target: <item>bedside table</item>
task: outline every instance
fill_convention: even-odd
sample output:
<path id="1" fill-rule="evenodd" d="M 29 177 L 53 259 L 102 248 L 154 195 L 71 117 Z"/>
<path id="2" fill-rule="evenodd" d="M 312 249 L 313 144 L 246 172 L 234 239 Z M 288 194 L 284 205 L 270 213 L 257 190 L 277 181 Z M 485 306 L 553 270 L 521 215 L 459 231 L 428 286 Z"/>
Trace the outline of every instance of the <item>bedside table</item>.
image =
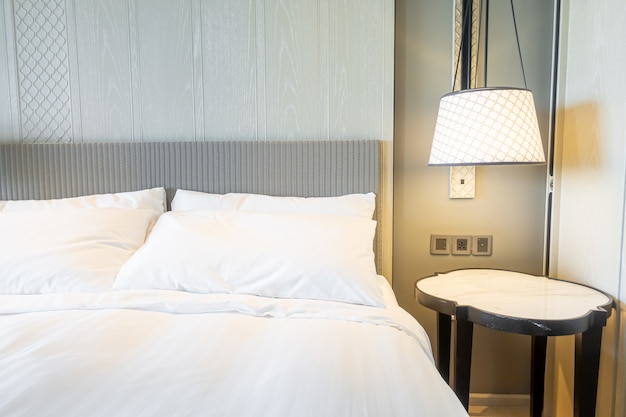
<path id="1" fill-rule="evenodd" d="M 486 269 L 465 269 L 439 274 L 419 280 L 416 284 L 416 297 L 421 304 L 438 312 L 438 368 L 445 379 L 449 381 L 450 363 L 450 348 L 452 316 L 456 316 L 455 358 L 454 367 L 455 385 L 454 389 L 464 406 L 468 409 L 473 327 L 474 323 L 493 329 L 532 336 L 531 399 L 531 417 L 541 417 L 543 409 L 544 383 L 547 336 L 576 335 L 574 406 L 575 417 L 591 417 L 595 415 L 602 330 L 613 307 L 613 297 L 586 286 L 550 278 L 509 271 Z"/>

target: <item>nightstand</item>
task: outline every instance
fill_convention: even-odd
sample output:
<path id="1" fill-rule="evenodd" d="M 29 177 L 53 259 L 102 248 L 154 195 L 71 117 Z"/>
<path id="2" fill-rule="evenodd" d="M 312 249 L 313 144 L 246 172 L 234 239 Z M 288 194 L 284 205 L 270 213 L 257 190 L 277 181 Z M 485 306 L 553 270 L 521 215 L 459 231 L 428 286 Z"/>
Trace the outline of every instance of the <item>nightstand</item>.
<path id="1" fill-rule="evenodd" d="M 595 415 L 602 330 L 613 308 L 613 299 L 609 295 L 586 286 L 550 278 L 509 271 L 486 269 L 466 269 L 439 274 L 419 280 L 416 284 L 416 297 L 421 304 L 438 312 L 438 367 L 445 379 L 449 380 L 452 315 L 456 317 L 455 357 L 454 366 L 455 391 L 463 404 L 468 408 L 473 328 L 475 324 L 502 331 L 532 336 L 531 399 L 531 417 L 541 417 L 543 408 L 545 361 L 548 336 L 576 335 L 574 406 L 575 417 L 591 417 Z"/>

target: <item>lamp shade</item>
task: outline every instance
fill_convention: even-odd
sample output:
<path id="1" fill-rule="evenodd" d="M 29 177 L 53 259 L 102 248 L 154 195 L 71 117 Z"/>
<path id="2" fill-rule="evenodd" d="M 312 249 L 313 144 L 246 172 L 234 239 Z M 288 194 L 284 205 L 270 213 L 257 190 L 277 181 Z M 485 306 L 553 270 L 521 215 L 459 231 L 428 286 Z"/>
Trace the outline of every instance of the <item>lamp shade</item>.
<path id="1" fill-rule="evenodd" d="M 458 91 L 444 95 L 441 99 L 429 161 L 429 165 L 449 165 L 522 164 L 545 164 L 545 159 L 532 92 L 526 89 L 512 88 L 478 88 Z"/>

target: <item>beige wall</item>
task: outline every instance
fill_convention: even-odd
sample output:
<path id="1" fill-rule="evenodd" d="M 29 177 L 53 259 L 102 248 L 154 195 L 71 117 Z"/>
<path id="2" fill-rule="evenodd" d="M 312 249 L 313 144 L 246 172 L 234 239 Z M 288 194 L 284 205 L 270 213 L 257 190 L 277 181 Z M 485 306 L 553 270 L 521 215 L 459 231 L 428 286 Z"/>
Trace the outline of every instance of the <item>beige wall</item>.
<path id="1" fill-rule="evenodd" d="M 618 308 L 604 331 L 597 416 L 626 417 L 624 345 L 626 314 L 624 309 L 626 302 L 624 253 L 626 162 L 626 138 L 625 134 L 626 92 L 623 70 L 626 65 L 626 3 L 621 0 L 607 0 L 600 2 L 590 0 L 564 1 L 561 68 L 557 138 L 556 206 L 554 227 L 555 241 L 553 247 L 553 273 L 560 277 L 594 286 L 617 297 Z M 554 377 L 555 407 L 552 414 L 559 417 L 571 415 L 571 396 L 573 384 L 571 369 L 573 357 L 570 341 L 563 340 L 556 343 L 554 352 L 555 370 Z"/>
<path id="2" fill-rule="evenodd" d="M 468 267 L 504 268 L 537 274 L 542 274 L 546 166 L 524 167 L 477 167 L 476 197 L 471 200 L 452 200 L 448 198 L 448 167 L 427 167 L 439 98 L 451 89 L 453 1 L 397 0 L 396 5 L 396 77 L 394 183 L 394 289 L 401 305 L 424 324 L 433 341 L 436 334 L 435 313 L 420 306 L 414 299 L 413 287 L 417 279 L 440 271 Z M 505 334 L 476 326 L 472 392 L 503 393 L 528 393 L 530 337 Z M 552 2 L 541 0 L 515 2 L 529 88 L 534 91 L 541 120 L 542 136 L 547 139 L 551 63 L 550 48 L 552 37 Z M 493 8 L 490 42 L 490 83 L 523 86 L 512 27 L 508 1 L 491 1 Z M 492 257 L 433 256 L 429 254 L 429 234 L 493 234 L 493 253 Z"/>

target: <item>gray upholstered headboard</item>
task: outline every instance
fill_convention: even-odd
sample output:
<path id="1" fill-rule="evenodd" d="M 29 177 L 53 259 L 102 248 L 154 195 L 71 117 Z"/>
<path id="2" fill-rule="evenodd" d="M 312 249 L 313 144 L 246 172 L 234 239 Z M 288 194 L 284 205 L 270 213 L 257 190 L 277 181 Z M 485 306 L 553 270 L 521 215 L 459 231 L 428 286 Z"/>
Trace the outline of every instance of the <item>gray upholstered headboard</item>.
<path id="1" fill-rule="evenodd" d="M 256 142 L 240 141 L 218 142 L 99 143 L 63 144 L 0 144 L 0 200 L 49 199 L 92 194 L 131 191 L 155 187 L 166 187 L 169 202 L 177 188 L 215 193 L 239 192 L 265 194 L 279 196 L 300 196 L 317 197 L 370 192 L 381 193 L 382 157 L 380 141 L 360 140 L 356 141 L 334 141 Z M 375 248 L 377 259 L 381 258 L 382 246 L 378 238 Z M 380 198 L 377 198 L 376 219 L 382 219 Z"/>

